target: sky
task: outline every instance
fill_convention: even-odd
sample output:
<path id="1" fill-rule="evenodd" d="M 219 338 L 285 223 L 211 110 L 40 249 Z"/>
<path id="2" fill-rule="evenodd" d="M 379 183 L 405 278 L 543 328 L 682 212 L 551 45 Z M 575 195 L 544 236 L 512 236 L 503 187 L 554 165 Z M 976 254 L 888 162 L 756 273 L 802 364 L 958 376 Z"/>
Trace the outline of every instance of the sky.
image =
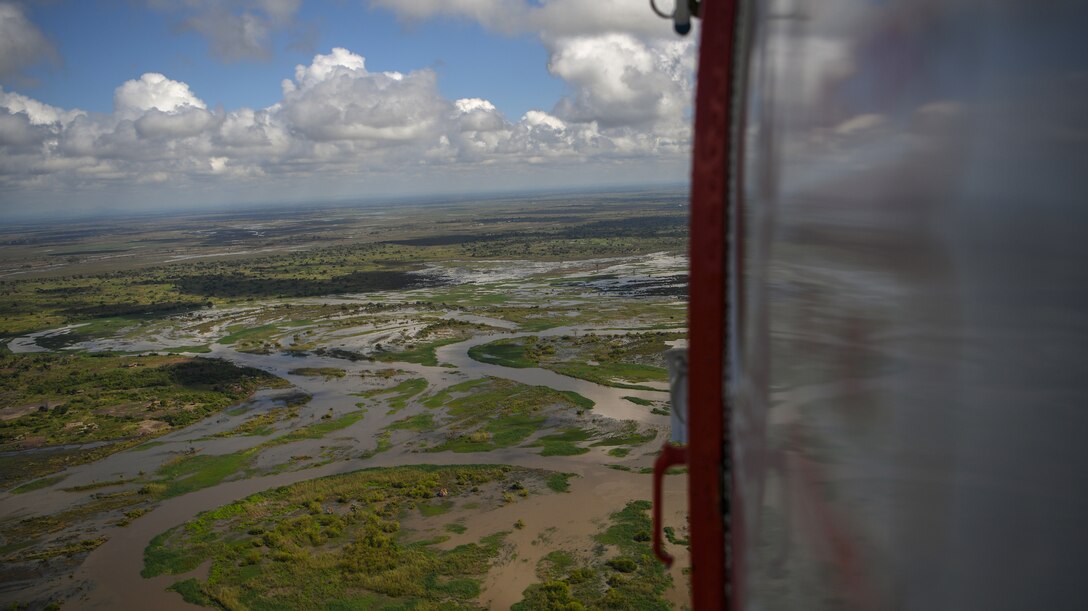
<path id="1" fill-rule="evenodd" d="M 0 2 L 0 219 L 211 208 L 527 190 L 633 186 L 685 182 L 689 166 L 696 35 L 681 38 L 641 0 L 137 0 Z"/>

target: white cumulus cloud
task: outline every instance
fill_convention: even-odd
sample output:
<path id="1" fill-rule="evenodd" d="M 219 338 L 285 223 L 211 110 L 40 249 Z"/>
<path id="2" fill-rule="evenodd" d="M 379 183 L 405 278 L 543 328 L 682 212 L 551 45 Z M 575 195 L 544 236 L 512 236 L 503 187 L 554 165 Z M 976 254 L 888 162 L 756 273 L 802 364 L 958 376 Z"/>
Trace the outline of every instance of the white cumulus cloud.
<path id="1" fill-rule="evenodd" d="M 136 115 L 148 110 L 154 109 L 164 112 L 170 112 L 186 107 L 202 109 L 206 108 L 205 103 L 194 95 L 186 83 L 172 80 L 159 73 L 145 73 L 138 79 L 127 81 L 115 90 L 114 99 L 115 108 L 120 115 Z"/>
<path id="2" fill-rule="evenodd" d="M 187 83 L 149 72 L 116 87 L 112 113 L 92 113 L 49 106 L 24 95 L 0 89 L 0 190 L 31 192 L 89 193 L 154 185 L 157 191 L 148 203 L 159 202 L 169 193 L 190 194 L 211 188 L 251 194 L 262 188 L 281 198 L 286 191 L 321 185 L 348 184 L 373 177 L 397 180 L 462 180 L 489 167 L 492 178 L 508 185 L 519 176 L 541 176 L 560 167 L 587 174 L 595 164 L 623 164 L 634 159 L 655 168 L 670 160 L 674 167 L 687 157 L 688 129 L 679 118 L 686 90 L 682 79 L 670 73 L 683 55 L 668 45 L 623 34 L 556 39 L 552 71 L 569 82 L 573 93 L 552 110 L 532 109 L 515 121 L 509 119 L 488 99 L 473 97 L 450 100 L 441 95 L 434 72 L 426 68 L 404 73 L 369 71 L 364 56 L 337 47 L 296 68 L 292 77 L 283 81 L 283 98 L 266 108 L 210 109 Z"/>

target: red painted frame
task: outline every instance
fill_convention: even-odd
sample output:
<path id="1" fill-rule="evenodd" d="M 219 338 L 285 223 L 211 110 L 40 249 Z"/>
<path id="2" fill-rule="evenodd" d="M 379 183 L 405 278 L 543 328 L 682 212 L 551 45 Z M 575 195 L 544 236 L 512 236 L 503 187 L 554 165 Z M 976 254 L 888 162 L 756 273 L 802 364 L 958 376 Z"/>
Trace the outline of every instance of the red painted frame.
<path id="1" fill-rule="evenodd" d="M 702 36 L 698 72 L 691 196 L 689 328 L 689 406 L 688 411 L 689 517 L 691 530 L 692 596 L 694 609 L 722 609 L 740 607 L 730 594 L 733 581 L 727 515 L 731 504 L 723 484 L 729 448 L 729 416 L 724 394 L 724 384 L 728 304 L 726 297 L 729 275 L 728 254 L 728 206 L 732 184 L 732 131 L 734 111 L 734 51 L 737 20 L 737 0 L 706 0 L 702 7 Z"/>

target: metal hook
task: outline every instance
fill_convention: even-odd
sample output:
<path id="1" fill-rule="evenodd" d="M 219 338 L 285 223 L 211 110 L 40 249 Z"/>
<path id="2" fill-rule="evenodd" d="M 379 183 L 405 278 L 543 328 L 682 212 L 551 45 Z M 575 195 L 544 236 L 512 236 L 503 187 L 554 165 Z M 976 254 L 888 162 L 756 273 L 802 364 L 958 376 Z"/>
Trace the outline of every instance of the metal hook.
<path id="1" fill-rule="evenodd" d="M 662 11 L 656 6 L 656 0 L 649 0 L 651 8 L 660 18 L 673 20 L 674 24 L 674 30 L 681 35 L 687 35 L 691 29 L 691 16 L 699 16 L 701 0 L 676 0 L 675 10 L 670 14 Z"/>

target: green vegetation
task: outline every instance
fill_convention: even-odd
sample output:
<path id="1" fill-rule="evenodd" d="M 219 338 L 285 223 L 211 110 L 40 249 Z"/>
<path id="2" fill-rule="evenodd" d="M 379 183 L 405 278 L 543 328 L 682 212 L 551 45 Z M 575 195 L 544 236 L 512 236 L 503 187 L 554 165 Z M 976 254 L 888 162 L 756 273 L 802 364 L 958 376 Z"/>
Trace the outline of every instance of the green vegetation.
<path id="1" fill-rule="evenodd" d="M 677 536 L 675 530 L 672 526 L 665 526 L 663 529 L 666 538 L 671 544 L 685 546 L 690 545 L 690 541 L 687 539 L 682 539 Z"/>
<path id="2" fill-rule="evenodd" d="M 426 343 L 399 351 L 388 351 L 378 352 L 372 355 L 373 360 L 381 362 L 401 362 L 414 363 L 429 366 L 438 366 L 436 349 L 443 346 L 462 341 L 463 337 L 455 337 Z"/>
<path id="3" fill-rule="evenodd" d="M 547 554 L 537 566 L 537 575 L 542 581 L 526 589 L 522 601 L 511 607 L 515 611 L 526 611 L 552 609 L 670 609 L 670 604 L 662 598 L 672 581 L 664 566 L 653 557 L 650 545 L 651 520 L 647 514 L 652 505 L 646 501 L 632 501 L 622 510 L 611 514 L 609 526 L 595 537 L 597 543 L 615 548 L 619 555 L 602 562 L 599 556 L 591 559 L 577 559 L 567 552 L 558 551 Z"/>
<path id="4" fill-rule="evenodd" d="M 22 276 L 0 280 L 0 335 L 8 337 L 73 323 L 95 322 L 109 317 L 129 326 L 178 313 L 197 312 L 211 305 L 269 298 L 312 296 L 414 288 L 428 284 L 428 279 L 408 273 L 424 262 L 493 259 L 575 260 L 658 252 L 684 252 L 687 228 L 683 193 L 609 195 L 543 200 L 535 197 L 529 209 L 525 201 L 491 202 L 487 207 L 456 205 L 418 207 L 398 205 L 398 215 L 385 220 L 368 210 L 337 209 L 334 223 L 312 209 L 272 219 L 264 212 L 254 213 L 253 219 L 274 224 L 275 240 L 218 224 L 208 233 L 208 219 L 198 217 L 85 225 L 76 233 L 58 227 L 16 228 L 1 234 L 9 247 L 4 254 L 6 267 L 22 267 Z M 455 285 L 436 295 L 437 300 L 473 307 L 495 307 L 507 298 L 494 292 L 484 294 Z M 565 318 L 513 308 L 511 319 L 523 317 L 526 329 L 565 323 Z M 243 249 L 234 256 L 166 264 L 179 250 L 195 256 Z M 294 251 L 247 256 L 243 252 L 290 248 Z M 135 257 L 102 257 L 109 252 L 129 252 Z M 569 290 L 585 291 L 575 280 Z M 680 297 L 682 290 L 659 293 Z"/>
<path id="5" fill-rule="evenodd" d="M 82 540 L 60 546 L 47 548 L 37 552 L 25 554 L 8 560 L 18 562 L 29 562 L 47 560 L 59 556 L 66 556 L 70 557 L 79 554 L 87 554 L 106 542 L 107 539 L 103 537 L 98 538 Z"/>
<path id="6" fill-rule="evenodd" d="M 654 401 L 632 396 L 623 396 L 622 398 L 626 400 L 641 406 L 645 406 L 650 407 L 654 406 Z"/>
<path id="7" fill-rule="evenodd" d="M 446 407 L 447 420 L 443 423 L 450 430 L 450 439 L 432 448 L 431 451 L 479 452 L 518 445 L 544 425 L 548 411 L 577 408 L 574 400 L 568 395 L 543 386 L 530 386 L 499 378 L 488 378 L 483 381 L 474 381 L 457 385 L 437 394 L 424 404 L 430 407 Z M 467 395 L 461 393 L 471 389 Z"/>
<path id="8" fill-rule="evenodd" d="M 389 396 L 385 401 L 389 408 L 389 414 L 393 414 L 406 407 L 408 401 L 426 389 L 428 385 L 425 379 L 421 378 L 412 378 L 402 382 L 391 388 L 376 389 L 362 392 L 359 396 L 370 398 Z"/>
<path id="9" fill-rule="evenodd" d="M 115 524 L 119 527 L 124 527 L 126 526 L 136 519 L 149 512 L 150 510 L 145 507 L 139 507 L 137 508 L 123 513 L 124 517 Z"/>
<path id="10" fill-rule="evenodd" d="M 592 432 L 577 428 L 568 428 L 559 433 L 542 436 L 529 447 L 542 447 L 541 456 L 566 456 L 583 454 L 589 452 L 588 448 L 578 447 L 577 442 L 585 441 L 594 436 Z"/>
<path id="11" fill-rule="evenodd" d="M 0 279 L 0 454 L 0 486 L 24 491 L 64 483 L 41 476 L 127 448 L 146 450 L 163 444 L 150 438 L 196 422 L 268 383 L 230 380 L 186 371 L 189 356 L 90 356 L 78 351 L 113 346 L 134 351 L 155 344 L 160 352 L 316 353 L 329 358 L 438 365 L 440 347 L 483 332 L 488 317 L 506 320 L 529 332 L 570 324 L 669 330 L 685 322 L 679 282 L 652 287 L 658 297 L 642 298 L 604 288 L 597 258 L 684 249 L 685 215 L 680 194 L 623 195 L 419 206 L 404 204 L 395 215 L 345 208 L 332 215 L 303 212 L 130 221 L 120 230 L 112 224 L 89 224 L 74 232 L 46 226 L 5 231 L 0 259 L 21 275 Z M 284 505 L 271 492 L 235 516 L 177 530 L 159 545 L 161 557 L 194 567 L 193 554 L 214 561 L 209 579 L 186 579 L 171 586 L 191 603 L 229 608 L 475 608 L 480 577 L 502 544 L 440 513 L 517 500 L 530 491 L 494 481 L 460 486 L 448 500 L 400 480 L 366 487 L 364 498 L 304 493 Z M 426 382 L 401 369 L 363 374 L 397 386 L 363 393 L 359 411 L 331 411 L 308 424 L 292 419 L 310 396 L 298 391 L 270 410 L 257 412 L 251 403 L 230 411 L 229 429 L 215 437 L 257 435 L 260 441 L 208 442 L 209 447 L 257 447 L 216 456 L 193 449 L 137 482 L 103 481 L 72 488 L 95 493 L 85 505 L 30 520 L 0 524 L 0 558 L 26 559 L 42 553 L 75 553 L 93 537 L 85 523 L 125 525 L 143 516 L 152 502 L 239 478 L 388 451 L 394 438 L 414 437 L 412 451 L 482 451 L 523 446 L 547 456 L 577 455 L 598 444 L 617 458 L 653 438 L 653 431 L 616 429 L 595 418 L 574 419 L 595 405 L 584 396 L 485 378 L 430 392 Z M 677 334 L 641 334 L 510 339 L 476 348 L 473 357 L 511 367 L 539 366 L 602 383 L 637 388 L 663 379 L 660 351 Z M 618 549 L 600 558 L 550 555 L 542 590 L 598 607 L 634 605 L 621 581 L 638 577 L 642 560 L 636 550 Z M 381 406 L 392 412 L 408 409 L 373 440 L 326 441 Z M 450 281 L 463 271 L 500 270 L 523 260 L 562 261 L 562 266 L 524 266 L 530 277 L 481 283 Z M 46 334 L 37 343 L 61 355 L 10 355 L 9 339 L 74 323 L 82 326 Z M 293 375 L 346 379 L 345 370 L 300 358 Z M 569 490 L 571 474 L 540 475 L 531 489 Z M 283 453 L 291 462 L 265 467 L 261 451 L 297 441 Z M 450 533 L 472 542 L 469 551 L 437 549 Z M 249 218 L 267 225 L 268 238 L 237 229 Z M 386 532 L 398 519 L 406 531 L 429 519 L 433 526 L 416 532 Z M 543 305 L 534 289 L 546 284 L 555 305 Z M 370 356 L 368 348 L 369 334 L 381 334 L 383 344 Z M 349 299 L 291 299 L 354 292 Z M 368 304 L 358 293 L 420 289 L 376 294 Z M 50 392 L 23 397 L 36 384 Z M 16 376 L 9 363 L 31 364 Z M 127 252 L 126 257 L 97 257 L 108 252 Z M 423 267 L 451 272 L 416 274 Z"/>
<path id="12" fill-rule="evenodd" d="M 207 581 L 187 580 L 174 586 L 187 600 L 229 608 L 369 608 L 378 607 L 475 608 L 482 578 L 503 547 L 504 531 L 491 534 L 476 542 L 441 551 L 431 546 L 441 538 L 407 544 L 413 534 L 395 519 L 404 509 L 415 506 L 424 514 L 438 515 L 452 505 L 451 499 L 471 498 L 480 488 L 503 489 L 509 482 L 541 477 L 540 473 L 506 466 L 424 466 L 366 470 L 307 481 L 264 492 L 202 514 L 184 525 L 156 536 L 146 550 L 144 576 L 184 573 L 210 558 L 213 564 Z M 437 505 L 425 501 L 444 488 L 450 497 Z"/>
<path id="13" fill-rule="evenodd" d="M 336 418 L 332 418 L 296 429 L 284 435 L 265 442 L 261 447 L 284 444 L 304 439 L 320 439 L 329 433 L 346 428 L 363 419 L 366 414 L 366 410 L 356 410 Z"/>
<path id="14" fill-rule="evenodd" d="M 242 344 L 239 348 L 249 345 L 255 344 L 265 340 L 275 334 L 280 329 L 275 325 L 270 324 L 253 327 L 245 325 L 235 325 L 227 328 L 228 334 L 218 340 L 219 344 L 227 345 Z"/>
<path id="15" fill-rule="evenodd" d="M 49 487 L 63 480 L 67 477 L 65 474 L 56 476 L 41 478 L 18 486 L 11 490 L 12 493 L 19 494 Z"/>
<path id="16" fill-rule="evenodd" d="M 454 503 L 448 500 L 444 500 L 440 502 L 428 503 L 421 503 L 417 505 L 420 514 L 426 517 L 432 517 L 444 514 L 454 507 Z"/>
<path id="17" fill-rule="evenodd" d="M 82 526 L 86 521 L 102 514 L 124 510 L 130 510 L 135 506 L 146 506 L 151 500 L 149 496 L 132 491 L 122 491 L 117 493 L 94 495 L 90 501 L 59 512 L 0 523 L 0 557 L 6 562 L 16 562 L 26 560 L 22 557 L 9 555 L 13 552 L 33 546 L 45 537 L 75 527 Z"/>
<path id="18" fill-rule="evenodd" d="M 468 349 L 468 354 L 472 359 L 489 364 L 518 368 L 529 368 L 539 366 L 536 362 L 527 358 L 524 344 L 522 339 L 501 339 L 490 343 L 474 346 Z"/>
<path id="19" fill-rule="evenodd" d="M 281 408 L 273 409 L 261 414 L 256 415 L 248 419 L 230 431 L 222 431 L 211 436 L 213 437 L 266 436 L 273 434 L 273 425 L 286 418 L 293 418 L 298 416 L 298 408 Z"/>
<path id="20" fill-rule="evenodd" d="M 664 368 L 663 356 L 669 345 L 665 343 L 683 336 L 675 333 L 656 332 L 622 335 L 601 335 L 589 334 L 581 336 L 544 337 L 531 336 L 498 340 L 471 348 L 468 353 L 471 358 L 486 363 L 518 368 L 541 367 L 560 374 L 614 387 L 652 391 L 657 389 L 631 382 L 667 381 L 667 372 Z M 636 397 L 624 397 L 641 405 L 649 405 Z"/>
<path id="21" fill-rule="evenodd" d="M 157 486 L 150 484 L 145 488 L 157 498 L 170 498 L 219 484 L 231 476 L 244 470 L 256 453 L 252 450 L 220 455 L 201 455 L 181 456 L 163 465 L 157 472 L 160 479 Z"/>
<path id="22" fill-rule="evenodd" d="M 97 481 L 87 484 L 63 488 L 64 492 L 80 492 L 99 489 L 109 487 L 113 487 L 126 484 L 127 483 L 131 483 L 131 480 L 125 480 L 123 477 L 115 480 Z"/>
<path id="23" fill-rule="evenodd" d="M 374 449 L 365 451 L 360 455 L 360 458 L 367 459 L 372 457 L 378 454 L 389 450 L 392 446 L 390 439 L 391 435 L 389 431 L 384 431 L 379 433 L 376 439 L 376 446 Z"/>
<path id="24" fill-rule="evenodd" d="M 569 482 L 570 478 L 575 477 L 575 474 L 569 473 L 553 473 L 547 477 L 546 483 L 547 487 L 555 492 L 567 492 L 569 489 Z"/>
<path id="25" fill-rule="evenodd" d="M 302 368 L 298 368 L 288 371 L 289 374 L 311 377 L 322 377 L 326 379 L 335 378 L 344 378 L 347 372 L 343 369 L 330 367 L 306 367 Z"/>
<path id="26" fill-rule="evenodd" d="M 433 414 L 429 413 L 422 413 L 414 416 L 396 421 L 390 424 L 386 429 L 395 430 L 409 430 L 421 432 L 433 431 L 437 428 Z"/>
<path id="27" fill-rule="evenodd" d="M 261 387 L 281 387 L 289 384 L 266 372 L 216 359 L 174 356 L 132 356 L 57 354 L 27 354 L 0 356 L 0 415 L 0 452 L 98 442 L 106 443 L 91 449 L 42 451 L 0 458 L 0 468 L 14 457 L 19 468 L 0 469 L 0 486 L 56 471 L 67 466 L 93 461 L 175 428 L 184 427 L 246 397 Z"/>
<path id="28" fill-rule="evenodd" d="M 557 391 L 572 402 L 575 406 L 585 410 L 591 409 L 595 406 L 595 402 L 573 391 Z"/>
<path id="29" fill-rule="evenodd" d="M 206 596 L 201 589 L 200 582 L 194 578 L 184 580 L 179 581 L 170 586 L 168 589 L 179 593 L 185 602 L 195 605 L 205 607 L 212 607 L 216 603 Z"/>
<path id="30" fill-rule="evenodd" d="M 156 498 L 169 498 L 219 484 L 237 475 L 244 475 L 252 472 L 254 459 L 263 449 L 306 439 L 319 439 L 332 432 L 346 428 L 362 419 L 366 414 L 365 410 L 357 410 L 338 417 L 325 420 L 299 428 L 246 450 L 220 455 L 188 454 L 179 456 L 163 465 L 156 472 L 156 480 L 144 486 L 142 490 Z M 385 437 L 386 447 L 377 451 L 388 449 L 388 437 Z"/>
<path id="31" fill-rule="evenodd" d="M 422 402 L 424 406 L 432 409 L 440 407 L 449 401 L 456 394 L 463 395 L 475 387 L 488 382 L 488 378 L 480 378 L 459 383 L 446 388 L 423 400 Z"/>
<path id="32" fill-rule="evenodd" d="M 593 443 L 592 446 L 596 447 L 603 446 L 636 446 L 645 444 L 655 439 L 657 435 L 657 430 L 653 429 L 648 429 L 644 432 L 638 432 L 638 423 L 634 421 L 626 421 L 619 433 L 612 435 L 606 437 Z"/>
<path id="33" fill-rule="evenodd" d="M 558 579 L 567 574 L 577 567 L 577 561 L 569 552 L 561 550 L 555 550 L 545 555 L 538 563 L 536 570 L 537 577 L 543 580 L 549 580 Z"/>

